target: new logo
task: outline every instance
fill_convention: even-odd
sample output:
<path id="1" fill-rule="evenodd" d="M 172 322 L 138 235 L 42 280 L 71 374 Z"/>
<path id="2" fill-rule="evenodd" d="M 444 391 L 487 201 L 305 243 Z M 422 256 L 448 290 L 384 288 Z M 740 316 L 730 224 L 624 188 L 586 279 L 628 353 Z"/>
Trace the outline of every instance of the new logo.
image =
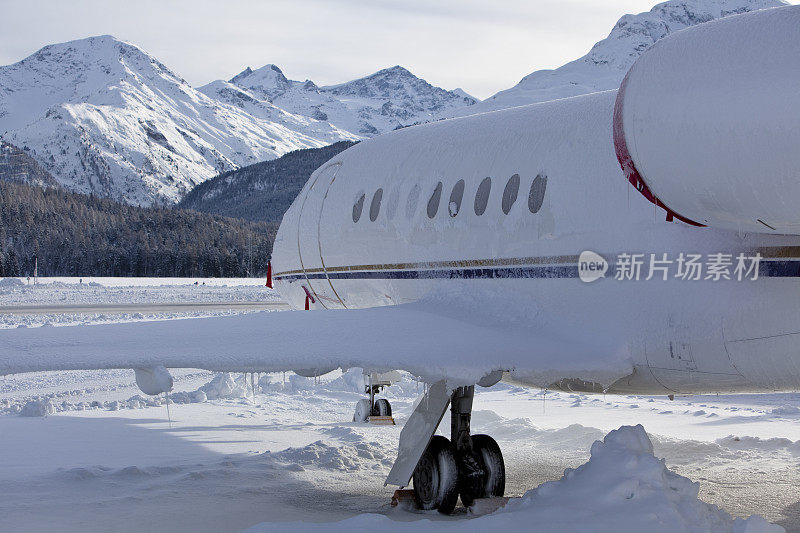
<path id="1" fill-rule="evenodd" d="M 582 282 L 591 282 L 604 277 L 608 269 L 608 263 L 603 257 L 596 253 L 591 251 L 583 251 L 579 257 L 578 266 L 579 276 Z"/>

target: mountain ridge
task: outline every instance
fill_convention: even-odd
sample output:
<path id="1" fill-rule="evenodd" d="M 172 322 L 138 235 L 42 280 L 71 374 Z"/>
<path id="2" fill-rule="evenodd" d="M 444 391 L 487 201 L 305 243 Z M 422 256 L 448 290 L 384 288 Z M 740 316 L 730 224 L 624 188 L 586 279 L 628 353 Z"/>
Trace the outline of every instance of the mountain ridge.
<path id="1" fill-rule="evenodd" d="M 392 102 L 391 94 L 383 94 L 379 107 L 366 97 L 349 107 L 311 82 L 291 82 L 274 66 L 267 70 L 294 95 L 288 101 L 301 95 L 308 105 L 297 105 L 297 113 L 275 105 L 272 96 L 221 79 L 198 90 L 157 59 L 134 44 L 106 35 L 47 45 L 17 63 L 0 67 L 0 139 L 20 147 L 68 190 L 110 198 L 136 205 L 173 205 L 198 184 L 218 174 L 261 161 L 273 159 L 296 149 L 320 147 L 343 140 L 353 141 L 419 121 L 435 118 L 424 106 L 445 108 L 441 101 L 461 102 L 465 99 L 430 85 L 404 70 L 404 87 L 415 85 L 440 99 L 402 95 Z M 235 81 L 259 73 L 247 68 Z"/>
<path id="2" fill-rule="evenodd" d="M 135 45 L 107 35 L 48 45 L 15 64 L 0 67 L 0 139 L 20 148 L 68 190 L 107 197 L 137 205 L 177 204 L 194 187 L 212 177 L 300 149 L 317 148 L 341 141 L 355 141 L 414 124 L 616 88 L 630 65 L 643 51 L 664 36 L 689 26 L 749 11 L 785 5 L 782 0 L 668 0 L 641 14 L 622 16 L 606 38 L 596 43 L 586 55 L 557 69 L 534 71 L 515 85 L 480 103 L 461 89 L 450 91 L 434 86 L 398 65 L 340 84 L 320 86 L 311 80 L 289 80 L 278 66 L 269 63 L 255 70 L 249 66 L 228 80 L 219 79 L 196 89 L 165 65 Z"/>
<path id="3" fill-rule="evenodd" d="M 465 93 L 458 93 L 439 88 L 416 76 L 407 69 L 398 65 L 382 69 L 366 76 L 338 84 L 321 86 L 308 79 L 301 81 L 288 79 L 277 65 L 269 63 L 257 69 L 246 68 L 226 82 L 222 80 L 216 80 L 198 89 L 211 98 L 223 99 L 238 90 L 254 102 L 267 102 L 293 114 L 328 122 L 340 130 L 349 132 L 360 139 L 369 137 L 409 125 L 441 119 L 459 108 L 472 106 L 478 101 Z"/>
<path id="4" fill-rule="evenodd" d="M 602 90 L 616 88 L 632 63 L 652 44 L 670 33 L 686 27 L 725 16 L 785 4 L 776 0 L 672 0 L 655 6 L 648 12 L 621 17 L 606 38 L 596 43 L 586 55 L 558 69 L 534 72 L 527 76 L 515 87 L 499 93 L 489 100 L 461 108 L 463 114 L 489 111 L 551 99 L 567 97 Z M 263 189 L 253 192 L 253 183 L 268 183 L 270 179 L 270 165 L 257 164 L 227 173 L 204 184 L 190 194 L 192 201 L 181 205 L 205 211 L 233 216 L 243 216 L 244 197 L 250 194 L 257 198 L 262 211 L 258 216 L 265 220 L 279 220 L 280 209 L 286 209 L 313 171 L 325 161 L 319 155 L 324 148 L 302 151 L 313 164 L 304 169 L 306 176 L 298 178 L 299 164 L 295 172 L 287 174 L 288 178 L 283 187 L 275 191 L 275 203 L 265 198 Z M 243 85 L 253 85 L 255 90 L 260 89 L 253 80 L 258 79 L 264 94 L 271 92 L 278 98 L 291 83 L 276 66 L 269 64 L 260 72 L 247 68 L 232 79 Z M 200 191 L 213 191 L 215 198 L 203 198 Z M 247 216 L 253 219 L 254 203 L 246 208 Z M 404 75 L 400 67 L 392 67 L 398 75 Z M 348 84 L 339 84 L 328 88 L 339 88 Z"/>
<path id="5" fill-rule="evenodd" d="M 484 112 L 618 88 L 624 76 L 637 58 L 653 44 L 665 36 L 685 28 L 729 16 L 762 9 L 787 5 L 783 0 L 670 0 L 655 5 L 650 11 L 623 15 L 614 26 L 608 36 L 594 44 L 587 54 L 556 69 L 537 70 L 523 77 L 518 84 L 495 94 L 466 111 L 460 110 L 450 116 L 461 116 L 475 112 Z"/>

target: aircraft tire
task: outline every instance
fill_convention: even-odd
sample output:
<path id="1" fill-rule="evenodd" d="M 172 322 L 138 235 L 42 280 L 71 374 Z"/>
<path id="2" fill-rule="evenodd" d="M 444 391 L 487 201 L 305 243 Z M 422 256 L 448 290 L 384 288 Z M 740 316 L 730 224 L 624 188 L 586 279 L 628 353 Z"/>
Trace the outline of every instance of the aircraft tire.
<path id="1" fill-rule="evenodd" d="M 373 410 L 373 414 L 377 416 L 392 416 L 392 411 L 391 406 L 388 400 L 383 398 L 376 400 L 375 405 Z"/>
<path id="2" fill-rule="evenodd" d="M 505 468 L 502 453 L 496 441 L 488 435 L 480 434 L 471 436 L 472 442 L 473 456 L 484 473 L 476 483 L 461 483 L 461 495 L 462 503 L 467 507 L 471 506 L 475 499 L 480 498 L 500 497 L 504 495 L 505 487 Z"/>
<path id="3" fill-rule="evenodd" d="M 353 419 L 354 422 L 367 422 L 368 418 L 371 413 L 372 407 L 369 399 L 364 398 L 358 401 L 356 405 L 354 414 Z"/>
<path id="4" fill-rule="evenodd" d="M 458 469 L 452 445 L 448 439 L 439 435 L 434 435 L 422 456 L 413 473 L 414 494 L 417 505 L 420 509 L 427 510 L 437 509 L 441 514 L 451 514 L 458 500 Z"/>

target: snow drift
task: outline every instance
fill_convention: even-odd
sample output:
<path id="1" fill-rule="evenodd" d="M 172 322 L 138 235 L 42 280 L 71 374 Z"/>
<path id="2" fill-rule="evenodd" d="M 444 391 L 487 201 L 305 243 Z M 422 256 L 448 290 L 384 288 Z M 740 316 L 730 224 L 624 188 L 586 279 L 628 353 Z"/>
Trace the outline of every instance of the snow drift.
<path id="1" fill-rule="evenodd" d="M 590 461 L 575 469 L 566 469 L 561 480 L 544 483 L 494 514 L 474 519 L 469 522 L 470 529 L 507 531 L 528 530 L 535 524 L 536 531 L 642 532 L 646 531 L 760 533 L 778 533 L 784 531 L 782 527 L 771 524 L 759 516 L 752 516 L 746 519 L 734 518 L 725 511 L 698 499 L 699 484 L 669 470 L 663 460 L 654 457 L 652 444 L 642 425 L 621 427 L 592 444 Z M 446 531 L 463 531 L 465 526 L 463 520 L 397 522 L 384 515 L 367 514 L 333 524 L 261 524 L 249 529 L 247 533 L 267 533 L 273 531 L 304 531 L 349 532 L 359 530 L 377 530 L 387 533 L 394 531 L 416 531 L 421 527 Z"/>

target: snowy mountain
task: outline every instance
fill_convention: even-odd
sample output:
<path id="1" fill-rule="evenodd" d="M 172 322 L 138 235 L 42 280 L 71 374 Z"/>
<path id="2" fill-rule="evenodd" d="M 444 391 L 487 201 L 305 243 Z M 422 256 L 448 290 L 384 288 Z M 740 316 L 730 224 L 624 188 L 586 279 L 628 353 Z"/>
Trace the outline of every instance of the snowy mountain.
<path id="1" fill-rule="evenodd" d="M 435 87 L 398 65 L 343 84 L 328 86 L 291 80 L 275 65 L 245 70 L 228 81 L 217 80 L 197 90 L 164 65 L 134 45 L 107 35 L 47 46 L 19 63 L 0 67 L 0 139 L 19 147 L 69 190 L 109 197 L 139 205 L 176 203 L 196 185 L 216 175 L 257 162 L 274 159 L 292 150 L 324 146 L 343 140 L 358 140 L 408 125 L 618 87 L 626 71 L 639 55 L 661 37 L 687 27 L 732 14 L 783 5 L 783 0 L 672 0 L 655 6 L 650 12 L 621 17 L 607 38 L 597 43 L 586 56 L 554 70 L 537 71 L 525 77 L 519 84 L 480 103 L 461 89 L 450 91 Z"/>
<path id="2" fill-rule="evenodd" d="M 251 113 L 244 106 L 213 99 L 198 91 L 160 62 L 137 47 L 108 35 L 47 46 L 18 63 L 0 68 L 0 135 L 2 139 L 24 149 L 63 185 L 71 190 L 119 199 L 133 204 L 174 203 L 197 184 L 219 173 L 252 163 L 277 157 L 294 149 L 320 146 L 355 137 L 325 122 L 289 113 L 263 101 L 256 103 Z"/>
<path id="3" fill-rule="evenodd" d="M 478 101 L 462 90 L 448 91 L 434 86 L 400 66 L 381 70 L 371 75 L 338 85 L 320 87 L 311 80 L 301 81 L 289 80 L 277 66 L 269 64 L 255 70 L 248 68 L 227 82 L 219 80 L 200 88 L 200 91 L 213 98 L 231 102 L 231 95 L 239 91 L 239 98 L 254 107 L 257 103 L 270 103 L 290 113 L 307 117 L 314 120 L 327 121 L 337 128 L 362 138 L 371 136 L 408 125 L 436 120 L 473 105 Z"/>
<path id="4" fill-rule="evenodd" d="M 654 43 L 667 35 L 688 27 L 735 14 L 786 5 L 782 0 L 671 0 L 654 6 L 651 11 L 634 15 L 626 15 L 620 18 L 607 37 L 594 45 L 588 54 L 555 70 L 539 70 L 524 77 L 516 86 L 500 92 L 467 110 L 458 110 L 453 116 L 489 111 L 605 90 L 618 88 L 624 76 L 637 58 Z"/>

